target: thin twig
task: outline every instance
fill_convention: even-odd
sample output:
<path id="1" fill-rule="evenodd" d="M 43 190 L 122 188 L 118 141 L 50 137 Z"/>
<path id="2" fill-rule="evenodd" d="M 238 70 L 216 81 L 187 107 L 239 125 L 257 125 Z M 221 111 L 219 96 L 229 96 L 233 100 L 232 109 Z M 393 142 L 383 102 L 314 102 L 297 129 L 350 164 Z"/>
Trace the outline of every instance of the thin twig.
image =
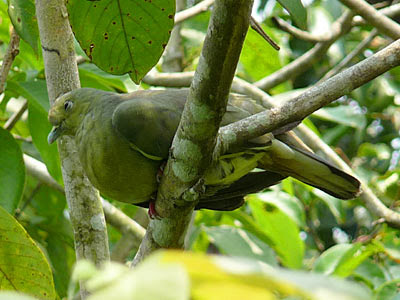
<path id="1" fill-rule="evenodd" d="M 400 25 L 396 22 L 384 15 L 373 7 L 373 6 L 362 0 L 340 0 L 342 3 L 364 18 L 365 20 L 376 28 L 382 33 L 390 37 L 395 40 L 400 38 Z"/>
<path id="2" fill-rule="evenodd" d="M 329 33 L 322 35 L 316 35 L 300 29 L 288 23 L 282 19 L 278 17 L 273 17 L 272 20 L 276 25 L 278 28 L 286 32 L 299 39 L 315 43 L 322 42 L 326 42 L 333 38 L 331 33 Z"/>
<path id="3" fill-rule="evenodd" d="M 23 103 L 21 106 L 7 121 L 4 126 L 4 129 L 10 131 L 21 117 L 28 107 L 28 101 L 26 100 L 25 99 Z"/>
<path id="4" fill-rule="evenodd" d="M 314 47 L 295 60 L 283 67 L 281 69 L 254 83 L 254 85 L 266 91 L 304 72 L 312 66 L 317 60 L 321 59 L 329 48 L 339 37 L 348 32 L 351 28 L 351 22 L 354 15 L 351 11 L 347 11 L 332 25 L 331 32 L 331 39 L 326 42 L 317 43 Z"/>
<path id="5" fill-rule="evenodd" d="M 185 10 L 178 12 L 175 16 L 175 24 L 177 24 L 183 21 L 199 14 L 205 11 L 213 4 L 215 0 L 205 0 Z"/>
<path id="6" fill-rule="evenodd" d="M 9 45 L 8 46 L 6 54 L 5 54 L 3 59 L 2 64 L 0 71 L 0 93 L 1 95 L 4 91 L 5 85 L 8 74 L 11 68 L 13 62 L 15 58 L 19 53 L 19 46 L 20 38 L 14 28 L 12 28 Z"/>
<path id="7" fill-rule="evenodd" d="M 252 17 L 250 19 L 250 24 L 251 28 L 257 32 L 262 37 L 276 50 L 279 51 L 280 49 L 279 45 L 270 37 L 268 35 L 262 28 L 260 24 Z"/>
<path id="8" fill-rule="evenodd" d="M 379 218 L 383 218 L 388 224 L 396 228 L 400 228 L 400 213 L 392 210 L 386 207 L 373 192 L 363 180 L 359 178 L 361 182 L 361 188 L 363 192 L 360 196 L 360 199 L 366 204 L 367 208 Z M 355 175 L 349 166 L 326 144 L 311 130 L 304 125 L 302 123 L 298 128 L 298 132 L 300 133 L 302 138 L 304 142 L 308 144 L 313 150 L 318 151 L 318 150 L 325 154 L 326 157 L 340 167 L 345 171 L 351 174 Z"/>
<path id="9" fill-rule="evenodd" d="M 242 144 L 246 141 L 272 131 L 288 124 L 300 121 L 318 109 L 330 103 L 340 97 L 348 93 L 393 68 L 400 65 L 400 40 L 394 42 L 382 50 L 331 78 L 310 88 L 298 96 L 286 102 L 282 105 L 254 115 L 223 127 L 220 130 L 219 139 L 220 149 L 215 149 L 221 153 L 226 153 L 229 148 Z"/>
<path id="10" fill-rule="evenodd" d="M 322 81 L 327 79 L 337 74 L 342 70 L 358 55 L 367 47 L 378 34 L 378 31 L 375 27 L 369 34 L 367 38 L 365 38 L 362 42 L 358 44 L 356 48 L 351 51 L 343 60 L 323 76 L 320 81 Z"/>

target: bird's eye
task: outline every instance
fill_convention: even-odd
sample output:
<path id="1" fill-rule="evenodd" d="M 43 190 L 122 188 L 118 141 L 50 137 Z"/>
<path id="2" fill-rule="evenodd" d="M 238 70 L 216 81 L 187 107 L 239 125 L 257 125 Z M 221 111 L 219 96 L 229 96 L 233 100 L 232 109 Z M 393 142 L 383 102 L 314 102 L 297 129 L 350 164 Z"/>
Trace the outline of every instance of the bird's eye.
<path id="1" fill-rule="evenodd" d="M 72 107 L 73 106 L 73 102 L 69 101 L 67 101 L 64 103 L 64 107 L 65 111 L 69 111 Z"/>

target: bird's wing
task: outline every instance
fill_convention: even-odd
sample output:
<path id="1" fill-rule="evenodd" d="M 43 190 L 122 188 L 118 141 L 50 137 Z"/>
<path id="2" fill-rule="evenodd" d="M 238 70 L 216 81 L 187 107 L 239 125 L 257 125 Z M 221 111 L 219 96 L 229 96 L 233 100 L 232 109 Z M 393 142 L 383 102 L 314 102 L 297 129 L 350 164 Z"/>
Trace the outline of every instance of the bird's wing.
<path id="1" fill-rule="evenodd" d="M 165 91 L 150 91 L 147 93 L 140 93 L 139 96 L 134 96 L 127 99 L 117 106 L 112 117 L 112 124 L 117 132 L 127 139 L 133 149 L 140 152 L 149 159 L 158 160 L 166 159 L 175 133 L 178 126 L 186 97 L 181 91 L 174 95 Z"/>

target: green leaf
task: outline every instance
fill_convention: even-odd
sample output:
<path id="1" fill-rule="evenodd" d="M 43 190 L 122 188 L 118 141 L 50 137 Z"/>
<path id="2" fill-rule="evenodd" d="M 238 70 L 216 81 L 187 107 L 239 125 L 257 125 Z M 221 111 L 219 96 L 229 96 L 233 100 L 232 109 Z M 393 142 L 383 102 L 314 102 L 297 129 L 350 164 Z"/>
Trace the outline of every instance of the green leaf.
<path id="1" fill-rule="evenodd" d="M 42 252 L 20 224 L 10 215 L 0 207 L 0 290 L 12 290 L 26 293 L 41 299 L 55 299 L 55 293 L 52 275 L 49 265 Z"/>
<path id="2" fill-rule="evenodd" d="M 35 8 L 35 4 L 33 0 L 8 0 L 9 3 L 8 12 L 13 25 L 19 36 L 29 44 L 37 55 L 38 52 L 38 47 L 39 35 L 37 22 Z"/>
<path id="3" fill-rule="evenodd" d="M 374 297 L 375 300 L 398 300 L 400 299 L 399 290 L 400 279 L 396 279 L 394 280 L 388 281 L 383 284 L 377 289 L 375 294 Z"/>
<path id="4" fill-rule="evenodd" d="M 339 244 L 332 247 L 325 251 L 321 255 L 316 261 L 314 267 L 315 271 L 323 273 L 327 275 L 333 274 L 337 276 L 345 277 L 351 275 L 354 270 L 366 259 L 370 256 L 374 254 L 383 251 L 379 245 L 370 244 L 364 247 L 361 243 L 356 243 L 354 244 Z"/>
<path id="5" fill-rule="evenodd" d="M 294 196 L 292 196 L 286 193 L 282 192 L 272 191 L 268 191 L 270 192 L 265 192 L 257 194 L 258 199 L 262 200 L 264 203 L 268 203 L 273 205 L 279 208 L 283 212 L 287 214 L 294 221 L 295 221 L 298 226 L 304 229 L 306 225 L 305 220 L 305 213 L 304 208 L 300 200 Z"/>
<path id="6" fill-rule="evenodd" d="M 144 1 L 134 0 L 115 0 L 92 1 L 68 0 L 67 5 L 71 25 L 76 38 L 87 55 L 99 68 L 109 73 L 117 75 L 129 73 L 134 83 L 139 83 L 143 77 L 158 61 L 168 41 L 174 22 L 175 0 Z"/>
<path id="7" fill-rule="evenodd" d="M 360 113 L 356 112 L 354 108 L 350 106 L 341 105 L 336 107 L 330 107 L 322 108 L 313 113 L 313 116 L 321 119 L 330 121 L 350 127 L 362 130 L 366 125 L 366 120 L 365 115 Z"/>
<path id="8" fill-rule="evenodd" d="M 46 85 L 45 81 L 39 81 L 19 82 L 9 82 L 7 88 L 18 92 L 22 96 L 28 100 L 28 109 L 29 113 L 28 118 L 29 127 L 33 142 L 40 154 L 49 172 L 58 182 L 62 182 L 60 162 L 56 144 L 49 145 L 47 141 L 47 136 L 52 127 L 48 121 L 47 116 L 50 105 L 49 103 Z"/>
<path id="9" fill-rule="evenodd" d="M 246 73 L 250 76 L 251 80 L 254 81 L 259 80 L 268 75 L 276 71 L 282 67 L 281 60 L 278 51 L 266 44 L 266 42 L 258 33 L 253 30 L 249 30 L 246 37 L 240 57 L 240 63 L 239 67 L 242 67 Z M 274 41 L 278 42 L 278 40 L 275 36 L 273 30 L 265 26 L 262 26 L 266 33 L 271 36 Z M 264 55 L 260 55 L 261 52 Z"/>
<path id="10" fill-rule="evenodd" d="M 300 237 L 299 229 L 295 222 L 284 212 L 278 207 L 270 203 L 263 203 L 256 194 L 246 197 L 251 208 L 253 216 L 263 232 L 268 236 L 272 243 L 269 245 L 274 249 L 281 259 L 283 265 L 292 268 L 301 268 L 304 254 L 304 244 Z"/>
<path id="11" fill-rule="evenodd" d="M 122 76 L 117 76 L 109 74 L 103 71 L 96 67 L 96 65 L 87 63 L 79 66 L 79 74 L 81 82 L 81 87 L 86 87 L 95 88 L 108 91 L 118 91 L 126 93 L 127 91 L 124 82 L 127 78 L 131 82 L 128 75 Z"/>
<path id="12" fill-rule="evenodd" d="M 301 0 L 278 0 L 278 1 L 290 14 L 297 26 L 302 29 L 305 30 L 307 29 L 307 12 L 302 3 Z"/>
<path id="13" fill-rule="evenodd" d="M 25 167 L 23 161 L 22 151 L 17 143 L 9 132 L 2 128 L 0 128 L 0 202 L 0 206 L 4 208 L 8 213 L 13 214 L 18 205 L 22 195 L 25 181 Z"/>
<path id="14" fill-rule="evenodd" d="M 325 203 L 336 220 L 339 224 L 343 224 L 345 222 L 346 212 L 345 208 L 344 207 L 344 203 L 342 200 L 329 195 L 324 192 L 319 190 L 313 187 L 312 192 L 312 193 Z"/>
<path id="15" fill-rule="evenodd" d="M 270 247 L 251 233 L 243 229 L 227 226 L 217 226 L 213 227 L 203 227 L 203 230 L 206 232 L 210 239 L 218 248 L 223 254 L 234 256 L 245 257 L 255 259 L 266 263 L 270 265 L 277 266 L 275 254 Z"/>

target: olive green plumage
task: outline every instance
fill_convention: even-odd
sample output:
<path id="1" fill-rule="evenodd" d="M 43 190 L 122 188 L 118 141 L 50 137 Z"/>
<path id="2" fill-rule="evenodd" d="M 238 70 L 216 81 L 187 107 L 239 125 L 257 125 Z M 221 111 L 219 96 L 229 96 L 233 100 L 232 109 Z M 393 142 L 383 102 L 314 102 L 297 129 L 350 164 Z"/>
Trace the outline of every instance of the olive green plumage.
<path id="1" fill-rule="evenodd" d="M 104 195 L 119 201 L 140 205 L 146 205 L 157 189 L 156 175 L 162 162 L 167 159 L 169 148 L 178 125 L 188 93 L 188 89 L 176 90 L 153 90 L 139 91 L 129 94 L 119 94 L 84 88 L 72 91 L 58 98 L 49 112 L 49 120 L 54 127 L 48 138 L 50 144 L 61 135 L 75 136 L 80 161 L 90 181 Z M 206 190 L 197 207 L 224 210 L 234 209 L 243 203 L 243 195 L 260 190 L 276 183 L 288 176 L 292 176 L 304 182 L 321 189 L 339 198 L 346 199 L 355 197 L 359 190 L 359 182 L 354 178 L 312 154 L 305 145 L 290 132 L 278 135 L 274 138 L 271 134 L 251 140 L 245 145 L 223 156 L 211 165 L 204 175 Z M 263 110 L 263 108 L 245 96 L 231 94 L 228 106 L 221 125 L 229 124 Z M 257 172 L 251 171 L 257 167 Z"/>

